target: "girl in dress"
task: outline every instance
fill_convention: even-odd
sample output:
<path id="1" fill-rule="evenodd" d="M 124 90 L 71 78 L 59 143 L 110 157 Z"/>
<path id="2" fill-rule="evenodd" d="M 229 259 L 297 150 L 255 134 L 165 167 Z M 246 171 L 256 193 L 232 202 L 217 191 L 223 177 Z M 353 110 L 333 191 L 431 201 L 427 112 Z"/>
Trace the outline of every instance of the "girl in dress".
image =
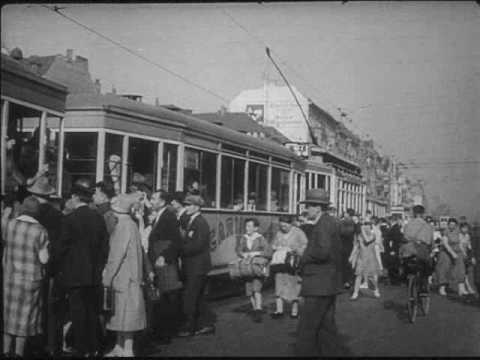
<path id="1" fill-rule="evenodd" d="M 466 223 L 462 223 L 460 226 L 460 235 L 459 233 L 460 241 L 460 246 L 463 256 L 465 260 L 466 273 L 465 282 L 466 291 L 468 294 L 475 295 L 476 293 L 475 289 L 473 288 L 474 284 L 474 272 L 475 260 L 472 254 L 472 250 L 471 239 L 469 233 L 469 225 Z"/>
<path id="2" fill-rule="evenodd" d="M 255 218 L 249 218 L 245 220 L 245 228 L 246 232 L 240 239 L 236 248 L 237 255 L 241 258 L 246 258 L 256 256 L 265 256 L 267 257 L 271 256 L 271 246 L 263 236 L 258 232 L 259 226 L 259 221 Z M 245 283 L 246 296 L 249 297 L 253 308 L 253 320 L 256 322 L 262 322 L 262 298 L 263 278 L 257 277 L 253 277 L 252 279 L 248 279 Z"/>
<path id="3" fill-rule="evenodd" d="M 374 286 L 374 296 L 379 299 L 380 293 L 378 287 L 378 276 L 381 274 L 382 268 L 378 261 L 375 249 L 376 239 L 371 222 L 366 222 L 356 230 L 354 248 L 349 260 L 355 270 L 356 279 L 355 280 L 354 291 L 350 300 L 354 300 L 358 299 L 360 286 L 363 278 L 367 281 L 371 279 Z"/>

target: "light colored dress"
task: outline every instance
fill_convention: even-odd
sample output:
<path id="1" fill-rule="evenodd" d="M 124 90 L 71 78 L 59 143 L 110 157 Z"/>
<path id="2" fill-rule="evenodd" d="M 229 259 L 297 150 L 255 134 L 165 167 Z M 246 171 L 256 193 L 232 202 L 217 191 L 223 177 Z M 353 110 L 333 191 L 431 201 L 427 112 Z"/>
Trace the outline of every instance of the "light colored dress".
<path id="1" fill-rule="evenodd" d="M 288 233 L 278 232 L 272 245 L 272 248 L 278 251 L 285 249 L 289 251 L 295 251 L 300 255 L 302 255 L 307 245 L 308 240 L 304 232 L 299 227 L 292 226 Z M 275 290 L 276 296 L 288 301 L 294 301 L 298 299 L 301 288 L 301 280 L 299 276 L 286 273 L 275 273 Z"/>
<path id="2" fill-rule="evenodd" d="M 465 282 L 466 272 L 464 260 L 464 255 L 461 247 L 460 234 L 457 228 L 456 230 L 447 232 L 447 236 L 449 245 L 458 257 L 454 260 L 452 265 L 450 269 L 449 278 L 449 285 L 451 289 L 455 290 L 458 288 L 458 284 Z"/>
<path id="3" fill-rule="evenodd" d="M 108 330 L 117 331 L 136 331 L 143 330 L 146 326 L 146 316 L 145 303 L 142 290 L 143 270 L 143 260 L 141 238 L 139 230 L 129 214 L 117 214 L 118 219 L 118 223 L 110 239 L 110 252 L 103 279 L 103 284 L 106 286 L 112 285 L 115 293 L 114 313 L 108 321 L 106 326 Z"/>
<path id="4" fill-rule="evenodd" d="M 376 242 L 375 239 L 375 233 L 371 230 L 369 226 L 362 226 L 362 232 L 354 237 L 357 243 L 358 249 L 358 256 L 355 263 L 355 276 L 362 276 L 365 278 L 376 276 L 380 276 L 382 272 L 382 268 L 377 258 L 375 247 Z M 367 238 L 363 235 L 364 231 Z"/>

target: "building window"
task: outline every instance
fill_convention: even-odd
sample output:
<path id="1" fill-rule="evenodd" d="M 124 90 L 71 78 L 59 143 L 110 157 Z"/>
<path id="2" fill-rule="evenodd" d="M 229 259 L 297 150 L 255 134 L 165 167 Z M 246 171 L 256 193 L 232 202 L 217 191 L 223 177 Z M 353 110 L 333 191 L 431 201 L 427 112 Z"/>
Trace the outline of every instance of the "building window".
<path id="1" fill-rule="evenodd" d="M 104 175 L 104 179 L 113 183 L 116 193 L 120 193 L 121 189 L 122 159 L 122 154 L 123 140 L 124 136 L 110 133 L 105 133 L 105 158 Z"/>
<path id="2" fill-rule="evenodd" d="M 239 211 L 244 209 L 245 206 L 244 201 L 244 188 L 245 166 L 245 161 L 240 159 L 233 158 L 226 156 L 222 156 L 222 165 L 221 188 L 221 198 L 220 202 L 221 208 L 232 209 Z"/>
<path id="3" fill-rule="evenodd" d="M 248 175 L 249 179 L 248 184 L 248 199 L 247 210 L 267 210 L 267 177 L 268 169 L 266 165 L 258 164 L 260 163 L 250 162 Z"/>
<path id="4" fill-rule="evenodd" d="M 184 166 L 184 188 L 188 191 L 198 190 L 205 201 L 205 207 L 212 208 L 216 207 L 216 201 L 215 197 L 216 189 L 217 159 L 217 155 L 213 153 L 187 148 L 185 149 Z"/>
<path id="5" fill-rule="evenodd" d="M 176 190 L 177 168 L 178 149 L 177 145 L 166 143 L 164 143 L 163 148 L 163 164 L 162 171 L 161 188 L 166 191 L 172 193 Z"/>
<path id="6" fill-rule="evenodd" d="M 151 190 L 153 190 L 156 184 L 157 153 L 158 143 L 153 141 L 132 137 L 130 136 L 128 150 L 128 168 L 127 185 L 130 186 L 133 184 L 137 187 L 142 184 L 147 186 Z"/>
<path id="7" fill-rule="evenodd" d="M 289 171 L 276 168 L 272 168 L 271 198 L 271 211 L 289 212 Z"/>
<path id="8" fill-rule="evenodd" d="M 95 183 L 96 177 L 97 144 L 98 133 L 96 132 L 72 132 L 68 133 L 65 133 L 65 149 L 64 153 L 65 158 L 64 163 L 64 178 L 65 190 L 68 194 L 71 188 L 71 186 L 78 178 L 86 178 L 90 180 L 92 184 Z"/>

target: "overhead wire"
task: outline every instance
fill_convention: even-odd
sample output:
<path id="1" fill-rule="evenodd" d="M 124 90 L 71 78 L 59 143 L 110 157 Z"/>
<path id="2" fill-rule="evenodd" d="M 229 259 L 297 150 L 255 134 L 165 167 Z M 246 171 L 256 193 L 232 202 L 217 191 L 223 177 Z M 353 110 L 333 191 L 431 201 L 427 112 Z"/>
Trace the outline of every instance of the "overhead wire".
<path id="1" fill-rule="evenodd" d="M 134 56 L 143 60 L 148 63 L 193 86 L 227 103 L 230 101 L 223 96 L 199 84 L 198 84 L 182 75 L 177 73 L 174 71 L 140 54 L 119 42 L 109 37 L 71 17 L 61 12 L 62 8 L 56 7 L 52 7 L 45 5 L 41 4 L 40 6 L 44 7 L 81 27 L 90 32 L 119 47 Z"/>

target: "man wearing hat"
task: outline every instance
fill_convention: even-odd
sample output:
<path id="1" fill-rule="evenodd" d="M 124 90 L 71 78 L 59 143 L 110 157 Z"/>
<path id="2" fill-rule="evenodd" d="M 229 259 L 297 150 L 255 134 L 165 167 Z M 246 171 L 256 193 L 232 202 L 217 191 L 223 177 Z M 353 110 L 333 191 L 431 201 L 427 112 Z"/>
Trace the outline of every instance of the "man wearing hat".
<path id="1" fill-rule="evenodd" d="M 43 327 L 43 333 L 46 337 L 47 345 L 47 351 L 52 355 L 58 354 L 62 345 L 62 311 L 65 307 L 65 294 L 61 289 L 58 283 L 58 259 L 52 257 L 47 266 L 47 273 L 44 291 Z M 35 178 L 34 182 L 26 190 L 39 201 L 39 211 L 35 217 L 38 222 L 46 228 L 50 242 L 50 249 L 58 249 L 63 214 L 51 204 L 51 197 L 55 192 L 55 188 L 51 186 L 48 179 L 44 174 Z"/>
<path id="2" fill-rule="evenodd" d="M 93 193 L 89 179 L 78 179 L 72 187 L 70 201 L 74 210 L 64 218 L 60 240 L 60 246 L 56 255 L 59 260 L 59 276 L 61 283 L 66 289 L 68 297 L 70 314 L 71 314 L 74 348 L 78 355 L 93 355 L 98 351 L 99 339 L 98 325 L 102 275 L 107 259 L 109 250 L 109 237 L 104 219 L 98 212 L 88 206 L 92 199 Z"/>
<path id="3" fill-rule="evenodd" d="M 428 274 L 431 270 L 429 265 L 430 255 L 434 239 L 433 234 L 434 230 L 423 218 L 425 211 L 424 205 L 418 204 L 412 208 L 414 218 L 405 225 L 404 232 L 404 237 L 407 243 L 401 246 L 400 251 L 400 257 L 406 257 L 414 255 L 416 256 L 421 266 L 425 281 L 427 281 Z M 427 283 L 422 284 L 426 287 Z"/>
<path id="4" fill-rule="evenodd" d="M 186 231 L 186 236 L 183 241 L 181 252 L 184 282 L 183 310 L 186 320 L 184 326 L 178 335 L 182 337 L 196 335 L 213 333 L 215 329 L 206 322 L 207 309 L 204 294 L 207 282 L 207 275 L 211 267 L 210 248 L 210 229 L 207 222 L 201 213 L 201 208 L 205 203 L 200 195 L 187 195 L 184 201 L 187 213 L 190 216 Z"/>
<path id="5" fill-rule="evenodd" d="M 340 238 L 339 222 L 328 213 L 329 205 L 329 195 L 322 189 L 312 189 L 307 192 L 305 203 L 308 215 L 313 222 L 313 228 L 308 237 L 308 243 L 300 262 L 300 275 L 302 279 L 302 287 L 300 295 L 304 298 L 304 308 L 302 309 L 297 331 L 296 356 L 326 356 L 338 355 L 339 345 L 335 320 L 335 309 L 336 297 L 342 290 L 342 244 Z"/>

